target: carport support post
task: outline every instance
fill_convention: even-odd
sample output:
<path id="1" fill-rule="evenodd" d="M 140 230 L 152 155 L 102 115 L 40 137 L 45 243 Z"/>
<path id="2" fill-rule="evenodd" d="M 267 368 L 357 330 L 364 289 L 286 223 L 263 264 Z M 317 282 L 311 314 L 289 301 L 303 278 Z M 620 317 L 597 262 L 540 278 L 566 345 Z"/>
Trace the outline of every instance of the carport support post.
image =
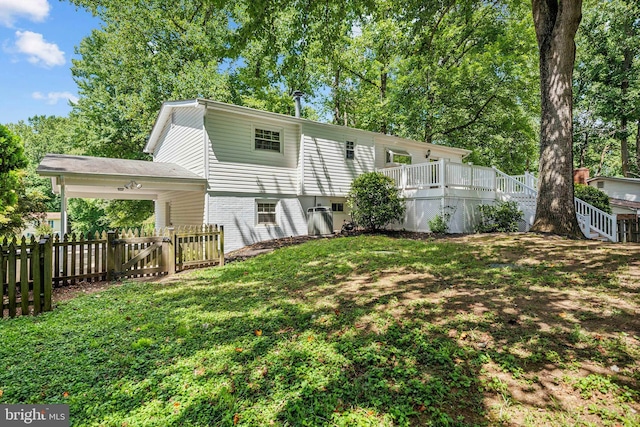
<path id="1" fill-rule="evenodd" d="M 60 187 L 61 207 L 60 212 L 61 210 L 61 234 L 60 238 L 63 239 L 65 235 L 66 235 L 68 231 L 67 226 L 67 203 L 65 191 L 65 183 L 64 176 L 59 176 Z"/>

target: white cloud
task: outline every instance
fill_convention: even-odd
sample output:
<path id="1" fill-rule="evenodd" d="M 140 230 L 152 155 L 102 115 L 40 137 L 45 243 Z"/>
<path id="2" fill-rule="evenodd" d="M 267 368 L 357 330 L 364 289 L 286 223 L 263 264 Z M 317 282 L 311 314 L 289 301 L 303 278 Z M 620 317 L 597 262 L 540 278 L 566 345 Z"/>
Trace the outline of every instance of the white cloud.
<path id="1" fill-rule="evenodd" d="M 60 50 L 56 44 L 45 41 L 42 34 L 36 33 L 29 31 L 16 31 L 16 35 L 17 39 L 15 44 L 18 52 L 28 55 L 28 61 L 34 64 L 50 67 L 58 65 L 63 65 L 65 62 L 64 52 Z"/>
<path id="2" fill-rule="evenodd" d="M 74 103 L 78 103 L 78 97 L 73 94 L 69 92 L 50 92 L 45 95 L 40 92 L 35 92 L 32 94 L 32 98 L 38 100 L 44 100 L 50 105 L 54 105 L 58 103 L 61 99 L 65 99 Z"/>
<path id="3" fill-rule="evenodd" d="M 0 23 L 8 27 L 12 26 L 17 17 L 25 17 L 32 21 L 41 22 L 49 15 L 50 6 L 47 0 L 0 0 Z"/>

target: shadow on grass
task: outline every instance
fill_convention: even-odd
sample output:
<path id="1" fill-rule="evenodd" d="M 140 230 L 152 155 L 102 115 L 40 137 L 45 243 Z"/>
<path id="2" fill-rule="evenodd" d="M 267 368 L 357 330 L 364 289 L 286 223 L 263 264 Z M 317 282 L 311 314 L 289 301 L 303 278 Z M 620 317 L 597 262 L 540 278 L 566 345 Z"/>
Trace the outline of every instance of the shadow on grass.
<path id="1" fill-rule="evenodd" d="M 628 339 L 638 329 L 637 302 L 624 295 L 637 293 L 637 287 L 618 284 L 618 273 L 638 263 L 638 256 L 625 257 L 575 242 L 559 250 L 529 249 L 529 239 L 502 244 L 406 241 L 370 236 L 308 243 L 221 268 L 194 272 L 172 284 L 133 284 L 65 304 L 59 311 L 35 319 L 16 321 L 2 339 L 4 345 L 13 339 L 21 353 L 2 352 L 4 363 L 17 366 L 0 374 L 4 390 L 0 403 L 32 402 L 71 403 L 74 425 L 129 426 L 282 425 L 477 425 L 519 421 L 498 419 L 493 407 L 498 398 L 526 406 L 534 420 L 538 409 L 559 414 L 570 421 L 582 416 L 573 406 L 578 389 L 569 398 L 561 394 L 554 376 L 579 371 L 600 381 L 598 388 L 610 391 L 605 407 L 617 409 L 614 402 L 628 389 L 637 391 L 638 347 Z M 638 410 L 637 394 L 631 393 L 627 403 Z M 608 367 L 615 364 L 620 374 L 607 377 Z M 588 255 L 594 266 L 578 267 Z M 10 378 L 18 372 L 26 372 L 18 382 Z M 22 359 L 33 356 L 31 365 Z"/>

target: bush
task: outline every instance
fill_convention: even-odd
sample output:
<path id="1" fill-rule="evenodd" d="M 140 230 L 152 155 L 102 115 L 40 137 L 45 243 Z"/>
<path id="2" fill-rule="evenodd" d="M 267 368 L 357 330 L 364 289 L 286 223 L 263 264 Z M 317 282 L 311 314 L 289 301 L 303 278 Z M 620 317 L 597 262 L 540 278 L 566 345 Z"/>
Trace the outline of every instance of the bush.
<path id="1" fill-rule="evenodd" d="M 511 201 L 509 202 L 498 202 L 493 205 L 479 205 L 477 208 L 480 213 L 480 222 L 475 226 L 475 231 L 480 233 L 501 232 L 513 232 L 518 231 L 518 222 L 523 219 L 523 213 L 518 207 L 516 202 Z"/>
<path id="2" fill-rule="evenodd" d="M 450 214 L 443 215 L 437 215 L 432 219 L 428 221 L 428 224 L 431 232 L 435 234 L 444 234 L 448 232 L 449 227 L 448 222 Z"/>
<path id="3" fill-rule="evenodd" d="M 357 225 L 367 230 L 375 230 L 383 228 L 393 221 L 401 221 L 404 215 L 405 209 L 404 201 L 400 196 L 399 191 L 395 186 L 393 179 L 379 172 L 370 172 L 358 176 L 352 183 L 350 191 L 347 197 L 347 202 L 352 212 L 351 214 L 354 221 Z"/>
<path id="4" fill-rule="evenodd" d="M 595 207 L 611 215 L 612 211 L 610 205 L 609 198 L 607 194 L 595 187 L 583 184 L 574 184 L 574 196 L 579 199 L 594 206 Z"/>

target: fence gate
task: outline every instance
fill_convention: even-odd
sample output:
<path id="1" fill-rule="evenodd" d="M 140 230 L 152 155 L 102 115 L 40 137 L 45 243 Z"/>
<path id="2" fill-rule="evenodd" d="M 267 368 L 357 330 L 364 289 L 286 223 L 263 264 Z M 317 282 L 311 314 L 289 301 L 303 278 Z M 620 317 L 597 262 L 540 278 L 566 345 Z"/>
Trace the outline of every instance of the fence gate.
<path id="1" fill-rule="evenodd" d="M 107 267 L 109 273 L 108 279 L 139 277 L 158 275 L 171 272 L 169 267 L 171 263 L 169 256 L 171 249 L 171 238 L 163 236 L 140 236 L 133 232 L 123 232 L 119 237 L 117 232 L 108 232 L 108 246 L 110 253 L 107 257 L 109 265 Z"/>

